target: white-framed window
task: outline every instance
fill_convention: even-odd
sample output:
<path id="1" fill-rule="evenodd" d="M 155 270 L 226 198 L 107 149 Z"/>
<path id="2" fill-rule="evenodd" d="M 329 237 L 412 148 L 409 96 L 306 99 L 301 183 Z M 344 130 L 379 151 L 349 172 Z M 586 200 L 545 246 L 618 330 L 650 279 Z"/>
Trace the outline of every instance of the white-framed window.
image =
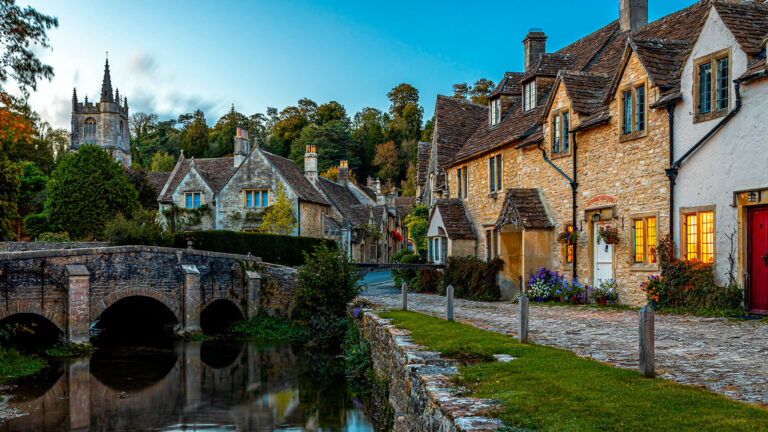
<path id="1" fill-rule="evenodd" d="M 569 150 L 569 116 L 568 111 L 556 114 L 552 118 L 552 153 L 564 152 Z"/>
<path id="2" fill-rule="evenodd" d="M 500 123 L 501 117 L 501 98 L 497 98 L 489 102 L 490 106 L 490 125 L 492 126 Z"/>
<path id="3" fill-rule="evenodd" d="M 523 111 L 528 111 L 536 107 L 537 100 L 536 99 L 536 81 L 532 80 L 524 85 L 523 98 Z"/>
<path id="4" fill-rule="evenodd" d="M 246 189 L 242 191 L 244 196 L 243 199 L 244 207 L 249 208 L 254 208 L 269 207 L 269 194 L 268 190 L 256 189 Z"/>
<path id="5" fill-rule="evenodd" d="M 498 191 L 502 189 L 502 155 L 496 155 L 489 157 L 489 177 L 490 191 L 493 192 Z"/>
<path id="6" fill-rule="evenodd" d="M 202 201 L 202 196 L 201 192 L 186 192 L 185 195 L 185 207 L 189 209 L 193 209 L 201 207 Z"/>

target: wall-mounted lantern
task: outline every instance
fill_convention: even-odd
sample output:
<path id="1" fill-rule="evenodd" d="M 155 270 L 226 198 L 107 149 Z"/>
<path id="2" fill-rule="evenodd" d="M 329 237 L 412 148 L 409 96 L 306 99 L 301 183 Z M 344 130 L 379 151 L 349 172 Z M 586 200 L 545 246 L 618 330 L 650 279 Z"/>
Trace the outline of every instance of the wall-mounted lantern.
<path id="1" fill-rule="evenodd" d="M 596 213 L 598 212 L 594 213 L 593 214 L 591 218 L 593 220 L 591 221 L 596 223 L 596 222 L 600 221 L 601 215 L 600 217 L 600 213 Z"/>
<path id="2" fill-rule="evenodd" d="M 757 202 L 759 198 L 758 197 L 758 192 L 752 191 L 751 190 L 748 194 L 748 202 L 753 203 Z"/>

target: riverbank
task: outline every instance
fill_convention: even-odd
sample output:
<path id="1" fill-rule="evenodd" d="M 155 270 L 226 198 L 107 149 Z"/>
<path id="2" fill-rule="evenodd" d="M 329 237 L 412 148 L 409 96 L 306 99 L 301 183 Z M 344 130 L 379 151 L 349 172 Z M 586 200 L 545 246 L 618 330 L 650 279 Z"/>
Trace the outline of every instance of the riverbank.
<path id="1" fill-rule="evenodd" d="M 499 401 L 500 405 L 490 414 L 509 425 L 540 431 L 689 431 L 768 431 L 768 410 L 731 400 L 701 388 L 676 384 L 662 379 L 644 379 L 635 371 L 615 368 L 593 360 L 581 358 L 565 350 L 531 344 L 520 344 L 509 336 L 412 312 L 379 312 L 382 318 L 391 320 L 401 335 L 411 337 L 414 343 L 460 361 L 458 368 L 459 377 L 452 379 L 454 386 L 468 396 Z M 508 362 L 494 361 L 493 355 L 508 355 L 513 359 Z"/>

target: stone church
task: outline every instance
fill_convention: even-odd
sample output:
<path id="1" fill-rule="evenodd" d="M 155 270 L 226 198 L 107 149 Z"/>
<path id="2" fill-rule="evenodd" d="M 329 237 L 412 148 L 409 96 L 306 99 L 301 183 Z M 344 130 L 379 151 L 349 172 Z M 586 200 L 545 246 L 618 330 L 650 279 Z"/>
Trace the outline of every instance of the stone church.
<path id="1" fill-rule="evenodd" d="M 83 144 L 95 144 L 109 152 L 115 161 L 121 162 L 125 167 L 130 166 L 131 162 L 129 127 L 129 115 L 127 98 L 121 97 L 118 89 L 113 92 L 108 61 L 107 59 L 105 66 L 100 98 L 98 102 L 89 102 L 87 95 L 82 103 L 78 101 L 76 89 L 73 90 L 70 146 L 70 151 L 77 151 Z"/>

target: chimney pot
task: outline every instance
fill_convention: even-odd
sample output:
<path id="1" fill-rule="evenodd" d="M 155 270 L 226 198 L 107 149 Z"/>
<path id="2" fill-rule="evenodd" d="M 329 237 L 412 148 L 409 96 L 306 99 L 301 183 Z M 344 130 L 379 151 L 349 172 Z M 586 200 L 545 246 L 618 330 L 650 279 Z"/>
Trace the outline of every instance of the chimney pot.
<path id="1" fill-rule="evenodd" d="M 619 21 L 621 31 L 635 31 L 643 27 L 648 24 L 648 0 L 619 0 Z"/>
<path id="2" fill-rule="evenodd" d="M 535 66 L 542 54 L 546 53 L 546 43 L 547 37 L 541 28 L 531 28 L 523 41 L 524 46 L 525 64 L 525 71 L 526 71 Z"/>
<path id="3" fill-rule="evenodd" d="M 306 177 L 311 181 L 317 180 L 318 176 L 318 157 L 315 150 L 316 148 L 314 144 L 307 144 L 306 147 L 306 152 L 304 158 L 304 172 Z"/>
<path id="4" fill-rule="evenodd" d="M 349 180 L 349 175 L 348 160 L 340 160 L 338 169 L 337 178 L 339 184 L 346 185 Z"/>
<path id="5" fill-rule="evenodd" d="M 234 138 L 234 166 L 236 167 L 240 165 L 244 160 L 250 152 L 250 142 L 248 137 L 248 133 L 247 129 L 242 128 L 238 127 L 236 130 L 236 135 Z"/>

